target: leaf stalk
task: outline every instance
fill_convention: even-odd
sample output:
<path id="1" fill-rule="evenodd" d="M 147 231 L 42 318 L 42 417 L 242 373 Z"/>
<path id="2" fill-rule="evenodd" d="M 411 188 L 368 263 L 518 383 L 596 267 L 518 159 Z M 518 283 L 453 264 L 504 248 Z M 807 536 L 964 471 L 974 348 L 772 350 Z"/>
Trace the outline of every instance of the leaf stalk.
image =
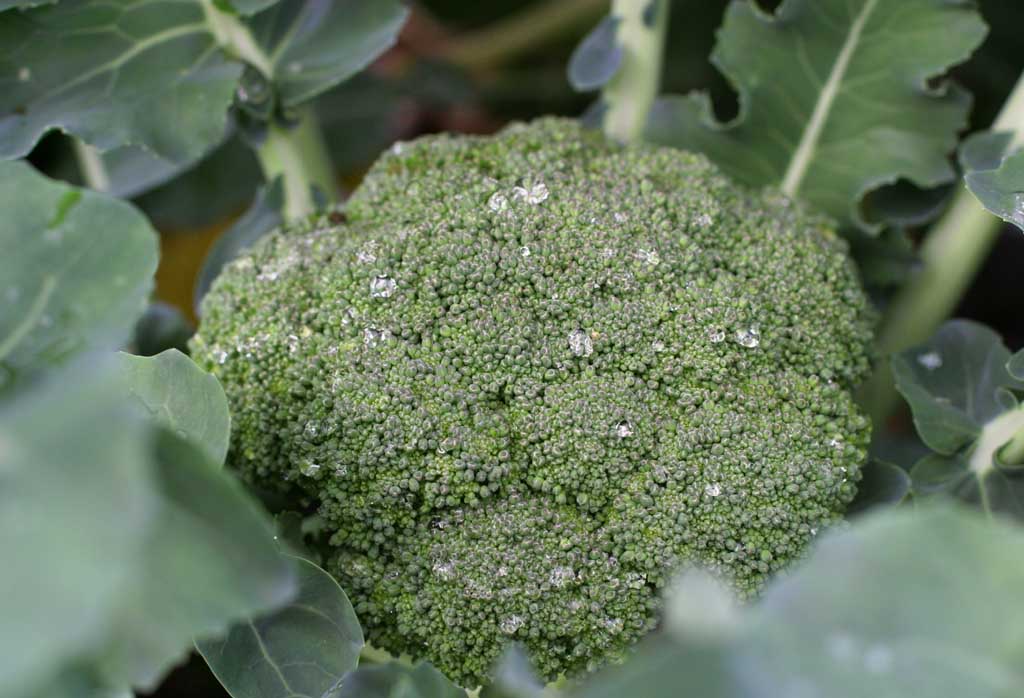
<path id="1" fill-rule="evenodd" d="M 622 64 L 615 75 L 604 88 L 602 97 L 607 107 L 603 122 L 603 130 L 609 137 L 624 143 L 634 143 L 641 140 L 650 110 L 658 93 L 661 78 L 665 38 L 669 14 L 668 0 L 612 0 L 612 15 L 620 19 L 616 38 L 623 48 Z"/>

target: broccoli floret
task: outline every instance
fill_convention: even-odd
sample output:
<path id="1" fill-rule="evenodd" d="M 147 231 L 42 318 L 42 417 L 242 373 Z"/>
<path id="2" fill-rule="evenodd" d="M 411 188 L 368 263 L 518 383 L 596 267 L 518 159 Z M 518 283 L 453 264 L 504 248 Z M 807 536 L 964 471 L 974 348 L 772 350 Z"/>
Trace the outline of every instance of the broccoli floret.
<path id="1" fill-rule="evenodd" d="M 261 487 L 302 493 L 327 523 L 334 552 L 329 566 L 353 599 L 370 641 L 393 652 L 425 657 L 466 686 L 483 680 L 507 641 L 522 641 L 545 677 L 577 672 L 618 656 L 656 622 L 659 590 L 679 563 L 708 565 L 745 597 L 757 592 L 768 575 L 795 560 L 818 530 L 839 519 L 855 493 L 870 427 L 851 399 L 851 388 L 867 373 L 871 314 L 844 245 L 824 220 L 781 196 L 739 189 L 702 156 L 652 147 L 621 147 L 568 121 L 550 119 L 511 127 L 494 137 L 432 137 L 398 145 L 377 163 L 344 209 L 269 236 L 226 270 L 205 300 L 194 356 L 221 379 L 235 410 L 231 465 Z"/>

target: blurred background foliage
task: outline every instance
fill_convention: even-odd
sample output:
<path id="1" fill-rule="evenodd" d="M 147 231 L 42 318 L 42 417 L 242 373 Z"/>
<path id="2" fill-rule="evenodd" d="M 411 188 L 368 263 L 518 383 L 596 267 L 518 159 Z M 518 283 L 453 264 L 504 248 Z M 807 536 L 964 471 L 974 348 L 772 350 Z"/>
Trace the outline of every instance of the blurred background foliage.
<path id="1" fill-rule="evenodd" d="M 397 45 L 367 70 L 318 99 L 317 108 L 339 181 L 346 190 L 354 187 L 379 153 L 394 142 L 436 132 L 491 133 L 508 122 L 548 114 L 578 116 L 586 110 L 594 96 L 575 93 L 566 80 L 566 64 L 576 44 L 607 11 L 608 0 L 417 0 Z M 262 180 L 254 153 L 235 134 L 191 170 L 134 199 L 161 234 L 161 261 L 156 278 L 156 297 L 194 323 L 191 300 L 196 276 L 211 244 L 247 208 Z M 662 92 L 683 93 L 697 89 L 709 90 L 720 118 L 730 118 L 738 107 L 730 86 L 707 60 L 728 0 L 672 0 Z M 976 97 L 971 128 L 988 127 L 1024 66 L 1019 30 L 1024 24 L 1024 3 L 1017 0 L 978 0 L 990 30 L 989 37 L 975 57 L 953 73 Z M 995 250 L 956 314 L 986 323 L 1000 333 L 1013 351 L 1024 345 L 1024 327 L 1019 310 L 1024 304 L 1019 274 L 1024 265 L 1024 236 L 1006 227 Z M 154 697 L 214 698 L 226 695 L 201 661 L 193 661 L 171 675 Z M 75 181 L 78 171 L 66 136 L 51 134 L 38 146 L 31 159 L 46 174 Z M 780 0 L 757 0 L 767 10 L 775 9 Z"/>

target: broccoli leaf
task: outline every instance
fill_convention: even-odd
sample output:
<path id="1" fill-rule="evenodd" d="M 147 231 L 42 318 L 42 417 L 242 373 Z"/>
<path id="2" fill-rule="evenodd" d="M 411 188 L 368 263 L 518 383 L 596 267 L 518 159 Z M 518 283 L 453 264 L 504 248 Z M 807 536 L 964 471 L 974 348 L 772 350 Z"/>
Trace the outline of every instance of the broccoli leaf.
<path id="1" fill-rule="evenodd" d="M 811 202 L 844 223 L 876 231 L 859 210 L 865 194 L 903 178 L 924 189 L 952 181 L 955 175 L 945 156 L 956 148 L 957 132 L 964 128 L 971 99 L 964 91 L 948 83 L 933 85 L 934 78 L 969 56 L 986 34 L 985 26 L 971 2 L 964 0 L 787 0 L 770 16 L 750 0 L 734 0 L 728 9 L 712 60 L 740 92 L 740 115 L 728 124 L 716 120 L 707 94 L 665 97 L 653 109 L 648 136 L 657 142 L 704 152 L 735 178 L 754 186 L 777 185 L 787 194 Z"/>
<path id="2" fill-rule="evenodd" d="M 0 304 L 0 387 L 62 361 L 73 354 L 95 348 L 116 348 L 126 341 L 150 291 L 157 262 L 156 235 L 143 216 L 129 204 L 45 178 L 23 162 L 0 162 L 0 207 L 8 221 L 0 230 L 0 248 L 18 253 L 0 256 L 0 292 L 4 302 Z"/>
<path id="3" fill-rule="evenodd" d="M 59 369 L 0 410 L 0 468 L 7 496 L 0 498 L 0 547 L 12 572 L 0 578 L 0 691 L 4 696 L 57 695 L 60 686 L 70 695 L 81 695 L 85 688 L 120 690 L 129 686 L 152 687 L 166 669 L 186 652 L 192 635 L 219 632 L 230 621 L 274 608 L 289 599 L 294 584 L 290 564 L 278 554 L 269 522 L 235 480 L 215 468 L 190 444 L 140 418 L 124 397 L 125 388 L 115 363 L 86 357 Z"/>
<path id="4" fill-rule="evenodd" d="M 0 15 L 0 158 L 24 157 L 43 134 L 54 127 L 73 133 L 102 150 L 129 144 L 144 146 L 157 157 L 178 164 L 198 158 L 225 135 L 227 111 L 243 66 L 221 52 L 202 3 L 167 0 L 103 2 L 89 0 Z"/>
<path id="5" fill-rule="evenodd" d="M 996 333 L 979 324 L 957 319 L 945 324 L 928 344 L 894 356 L 892 362 L 897 388 L 909 402 L 920 437 L 936 453 L 923 457 L 911 471 L 914 494 L 920 496 L 945 493 L 992 511 L 1008 513 L 1024 519 L 1024 469 L 1000 459 L 1000 450 L 1024 430 L 1024 411 L 1013 392 L 1024 390 L 1024 382 L 1015 374 L 1017 357 L 1012 357 Z"/>
<path id="6" fill-rule="evenodd" d="M 1013 146 L 1013 134 L 986 132 L 970 136 L 961 147 L 960 159 L 965 171 L 964 180 L 968 188 L 988 211 L 1024 231 L 1024 150 Z"/>
<path id="7" fill-rule="evenodd" d="M 235 625 L 224 638 L 197 640 L 196 646 L 217 677 L 233 698 L 276 698 L 280 696 L 336 696 L 341 684 L 356 667 L 364 643 L 361 628 L 348 598 L 333 577 L 308 560 L 293 557 L 298 571 L 299 593 L 291 603 L 267 616 L 260 617 Z"/>
<path id="8" fill-rule="evenodd" d="M 494 670 L 494 681 L 483 689 L 481 694 L 482 698 L 542 698 L 544 694 L 544 684 L 536 675 L 535 671 L 526 652 L 520 644 L 511 644 L 503 653 Z"/>
<path id="9" fill-rule="evenodd" d="M 240 15 L 251 15 L 278 3 L 279 0 L 221 0 L 220 4 L 223 6 L 228 6 Z"/>
<path id="10" fill-rule="evenodd" d="M 20 9 L 29 8 L 42 5 L 55 3 L 58 0 L 0 0 L 0 11 L 16 8 Z"/>
<path id="11" fill-rule="evenodd" d="M 394 660 L 388 663 L 362 667 L 348 676 L 336 694 L 332 694 L 332 698 L 464 698 L 466 691 L 456 686 L 428 662 L 420 662 L 412 667 Z"/>
<path id="12" fill-rule="evenodd" d="M 309 100 L 358 72 L 393 44 L 409 10 L 398 0 L 306 0 L 281 2 L 253 17 L 250 22 L 254 36 L 269 58 L 272 69 L 272 80 L 280 102 L 289 108 Z"/>
<path id="13" fill-rule="evenodd" d="M 623 46 L 614 40 L 620 19 L 612 14 L 602 19 L 574 50 L 568 66 L 568 79 L 573 88 L 581 92 L 596 90 L 604 86 L 616 73 L 621 65 L 623 57 Z"/>
<path id="14" fill-rule="evenodd" d="M 570 695 L 586 698 L 638 695 L 669 698 L 680 695 L 680 687 L 703 698 L 805 696 L 902 698 L 917 693 L 934 698 L 997 698 L 1019 694 L 1024 687 L 1024 675 L 1019 664 L 1019 626 L 1024 620 L 1024 609 L 1018 601 L 1024 580 L 1024 569 L 1016 562 L 1024 553 L 1024 533 L 1020 528 L 958 508 L 934 506 L 890 509 L 858 518 L 851 526 L 825 534 L 806 561 L 772 583 L 758 602 L 739 610 L 739 625 L 730 635 L 694 638 L 678 631 L 647 637 L 629 661 L 602 671 Z M 690 608 L 713 602 L 721 592 L 685 585 L 679 591 L 695 597 L 685 601 Z"/>
<path id="15" fill-rule="evenodd" d="M 230 415 L 226 396 L 217 379 L 199 368 L 191 359 L 174 348 L 153 357 L 143 357 L 122 353 L 118 355 L 119 367 L 126 380 L 128 390 L 140 408 L 140 414 L 169 429 L 202 450 L 208 460 L 218 466 L 222 465 L 227 454 L 230 431 Z"/>

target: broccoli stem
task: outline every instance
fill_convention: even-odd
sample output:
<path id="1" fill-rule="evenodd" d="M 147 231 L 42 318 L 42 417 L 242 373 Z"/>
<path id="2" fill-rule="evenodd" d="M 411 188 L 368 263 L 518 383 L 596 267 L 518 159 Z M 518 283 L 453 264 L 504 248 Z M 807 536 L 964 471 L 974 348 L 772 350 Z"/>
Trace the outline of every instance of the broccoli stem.
<path id="1" fill-rule="evenodd" d="M 256 150 L 266 181 L 273 181 L 278 175 L 282 177 L 284 188 L 284 204 L 283 215 L 286 220 L 293 220 L 310 214 L 318 208 L 313 189 L 317 189 L 329 202 L 337 199 L 337 187 L 331 163 L 327 155 L 325 142 L 312 106 L 308 105 L 300 110 L 298 124 L 291 127 L 277 123 L 274 119 L 269 123 L 265 140 Z"/>
<path id="2" fill-rule="evenodd" d="M 256 151 L 267 182 L 282 176 L 285 198 L 283 214 L 287 221 L 308 215 L 318 208 L 313 192 L 315 188 L 321 192 L 328 203 L 337 199 L 337 185 L 320 128 L 312 108 L 306 105 L 299 110 L 297 126 L 290 127 L 284 126 L 273 119 L 268 123 L 266 138 Z M 256 41 L 248 27 L 236 17 L 219 9 L 213 0 L 201 0 L 206 19 L 219 45 L 228 53 L 259 71 L 268 82 L 273 82 L 273 62 Z"/>
<path id="3" fill-rule="evenodd" d="M 1001 462 L 1007 465 L 1024 465 L 1024 426 L 1022 424 L 1012 439 L 1001 448 L 998 454 Z"/>
<path id="4" fill-rule="evenodd" d="M 926 341 L 952 312 L 992 248 L 1003 225 L 1001 220 L 984 209 L 971 192 L 961 185 L 944 215 L 937 221 L 927 235 L 919 251 L 922 266 L 908 281 L 889 305 L 878 331 L 877 344 L 880 352 L 887 356 Z M 870 412 L 876 427 L 886 419 L 896 404 L 897 396 L 887 366 L 880 363 L 874 374 L 861 390 L 861 403 Z M 1024 75 L 1022 75 L 993 126 L 994 131 L 1015 133 L 1011 148 L 1024 145 Z"/>
<path id="5" fill-rule="evenodd" d="M 659 89 L 666 29 L 668 22 L 669 9 L 667 0 L 612 0 L 612 15 L 619 18 L 617 38 L 623 49 L 623 59 L 619 70 L 603 90 L 603 99 L 607 106 L 602 128 L 607 136 L 624 143 L 634 143 L 642 138 L 649 112 Z"/>
<path id="6" fill-rule="evenodd" d="M 100 153 L 95 147 L 87 144 L 78 138 L 74 138 L 72 142 L 76 160 L 83 180 L 88 187 L 96 191 L 104 192 L 110 188 L 110 179 Z"/>

